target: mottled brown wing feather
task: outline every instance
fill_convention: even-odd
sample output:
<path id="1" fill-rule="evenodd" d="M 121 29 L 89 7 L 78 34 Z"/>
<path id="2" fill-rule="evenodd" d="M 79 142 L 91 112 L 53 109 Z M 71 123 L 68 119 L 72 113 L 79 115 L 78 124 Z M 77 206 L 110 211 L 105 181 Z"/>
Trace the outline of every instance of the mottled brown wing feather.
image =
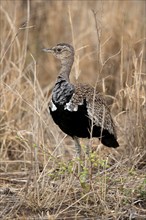
<path id="1" fill-rule="evenodd" d="M 71 99 L 69 104 L 72 111 L 77 111 L 79 105 L 81 105 L 86 101 L 88 117 L 92 120 L 94 124 L 102 128 L 107 130 L 110 134 L 113 134 L 115 138 L 117 137 L 115 127 L 115 125 L 111 116 L 111 115 L 110 111 L 102 94 L 94 90 L 94 88 L 89 86 L 90 85 L 82 84 L 79 84 L 75 85 L 75 92 Z"/>

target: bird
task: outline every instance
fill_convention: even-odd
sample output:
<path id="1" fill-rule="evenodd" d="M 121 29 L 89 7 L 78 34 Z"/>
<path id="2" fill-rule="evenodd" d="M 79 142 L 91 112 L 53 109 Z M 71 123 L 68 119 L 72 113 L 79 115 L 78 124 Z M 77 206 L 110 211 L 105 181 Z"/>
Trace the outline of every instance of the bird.
<path id="1" fill-rule="evenodd" d="M 49 53 L 53 54 L 56 58 L 60 60 L 61 66 L 56 82 L 52 91 L 52 96 L 50 101 L 49 106 L 50 113 L 54 121 L 64 133 L 72 137 L 75 143 L 75 147 L 77 156 L 80 157 L 81 155 L 81 147 L 79 139 L 82 138 L 89 138 L 95 137 L 99 139 L 103 145 L 112 148 L 116 148 L 120 145 L 117 140 L 116 128 L 108 106 L 103 95 L 98 91 L 97 91 L 91 86 L 87 84 L 80 84 L 82 83 L 72 84 L 70 81 L 70 74 L 74 61 L 75 51 L 72 45 L 65 43 L 60 43 L 50 48 L 43 48 L 43 51 Z"/>

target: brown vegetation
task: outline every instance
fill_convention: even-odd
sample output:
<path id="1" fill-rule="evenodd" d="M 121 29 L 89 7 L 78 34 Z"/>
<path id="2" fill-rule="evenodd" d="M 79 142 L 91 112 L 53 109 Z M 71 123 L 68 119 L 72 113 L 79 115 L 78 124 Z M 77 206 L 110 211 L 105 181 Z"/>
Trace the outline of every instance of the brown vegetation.
<path id="1" fill-rule="evenodd" d="M 145 46 L 145 1 L 42 1 L 9 0 L 0 2 L 0 26 L 1 38 L 0 47 L 1 51 L 0 58 L 0 219 L 7 219 L 120 219 L 145 219 L 146 215 L 146 70 L 145 59 L 146 55 Z M 106 96 L 116 123 L 120 147 L 116 150 L 104 147 L 96 140 L 92 140 L 92 152 L 89 159 L 90 169 L 86 170 L 82 161 L 83 170 L 79 177 L 75 169 L 76 161 L 73 157 L 74 146 L 72 140 L 64 135 L 55 125 L 47 111 L 48 102 L 59 68 L 59 63 L 51 56 L 45 54 L 41 51 L 42 47 L 53 46 L 61 42 L 72 43 L 76 50 L 76 58 L 71 77 L 72 82 L 81 81 L 92 85 L 99 84 Z M 82 140 L 83 150 L 86 143 Z M 85 181 L 83 176 L 88 176 Z"/>

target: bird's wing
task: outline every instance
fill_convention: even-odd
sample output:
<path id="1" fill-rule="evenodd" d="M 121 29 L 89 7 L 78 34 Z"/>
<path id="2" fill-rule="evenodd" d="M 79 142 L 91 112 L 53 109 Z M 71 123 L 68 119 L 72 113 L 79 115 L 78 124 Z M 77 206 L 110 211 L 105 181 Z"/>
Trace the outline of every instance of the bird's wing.
<path id="1" fill-rule="evenodd" d="M 88 100 L 87 104 L 87 108 L 88 116 L 95 125 L 101 127 L 101 128 L 106 130 L 111 134 L 113 134 L 116 139 L 116 134 L 115 125 L 111 116 L 110 110 L 109 109 L 105 101 L 104 97 L 100 94 L 95 94 L 95 97 L 93 94 L 92 99 L 93 100 Z"/>
<path id="2" fill-rule="evenodd" d="M 95 89 L 91 87 L 88 85 L 78 84 L 76 85 L 75 86 L 75 91 L 72 97 L 68 103 L 66 103 L 65 108 L 66 109 L 70 111 L 78 111 L 78 107 L 82 105 L 86 104 L 87 112 L 87 117 L 89 117 L 92 122 L 93 120 L 93 125 L 95 125 L 101 127 L 102 129 L 106 129 L 109 133 L 114 135 L 115 138 L 116 136 L 116 134 L 115 125 L 111 116 L 111 115 L 110 111 L 102 94 L 94 90 Z"/>

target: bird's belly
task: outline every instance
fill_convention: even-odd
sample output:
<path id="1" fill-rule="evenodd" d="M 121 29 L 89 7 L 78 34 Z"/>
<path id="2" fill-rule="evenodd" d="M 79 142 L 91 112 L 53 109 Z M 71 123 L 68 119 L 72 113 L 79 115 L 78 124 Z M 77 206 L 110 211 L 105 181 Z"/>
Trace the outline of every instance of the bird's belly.
<path id="1" fill-rule="evenodd" d="M 73 137 L 74 136 L 80 137 L 83 138 L 90 137 L 90 123 L 89 118 L 88 118 L 86 109 L 81 106 L 78 109 L 78 111 L 73 111 L 65 110 L 61 108 L 57 108 L 55 111 L 51 111 L 51 108 L 50 111 L 51 115 L 54 121 L 60 128 L 63 132 Z"/>

